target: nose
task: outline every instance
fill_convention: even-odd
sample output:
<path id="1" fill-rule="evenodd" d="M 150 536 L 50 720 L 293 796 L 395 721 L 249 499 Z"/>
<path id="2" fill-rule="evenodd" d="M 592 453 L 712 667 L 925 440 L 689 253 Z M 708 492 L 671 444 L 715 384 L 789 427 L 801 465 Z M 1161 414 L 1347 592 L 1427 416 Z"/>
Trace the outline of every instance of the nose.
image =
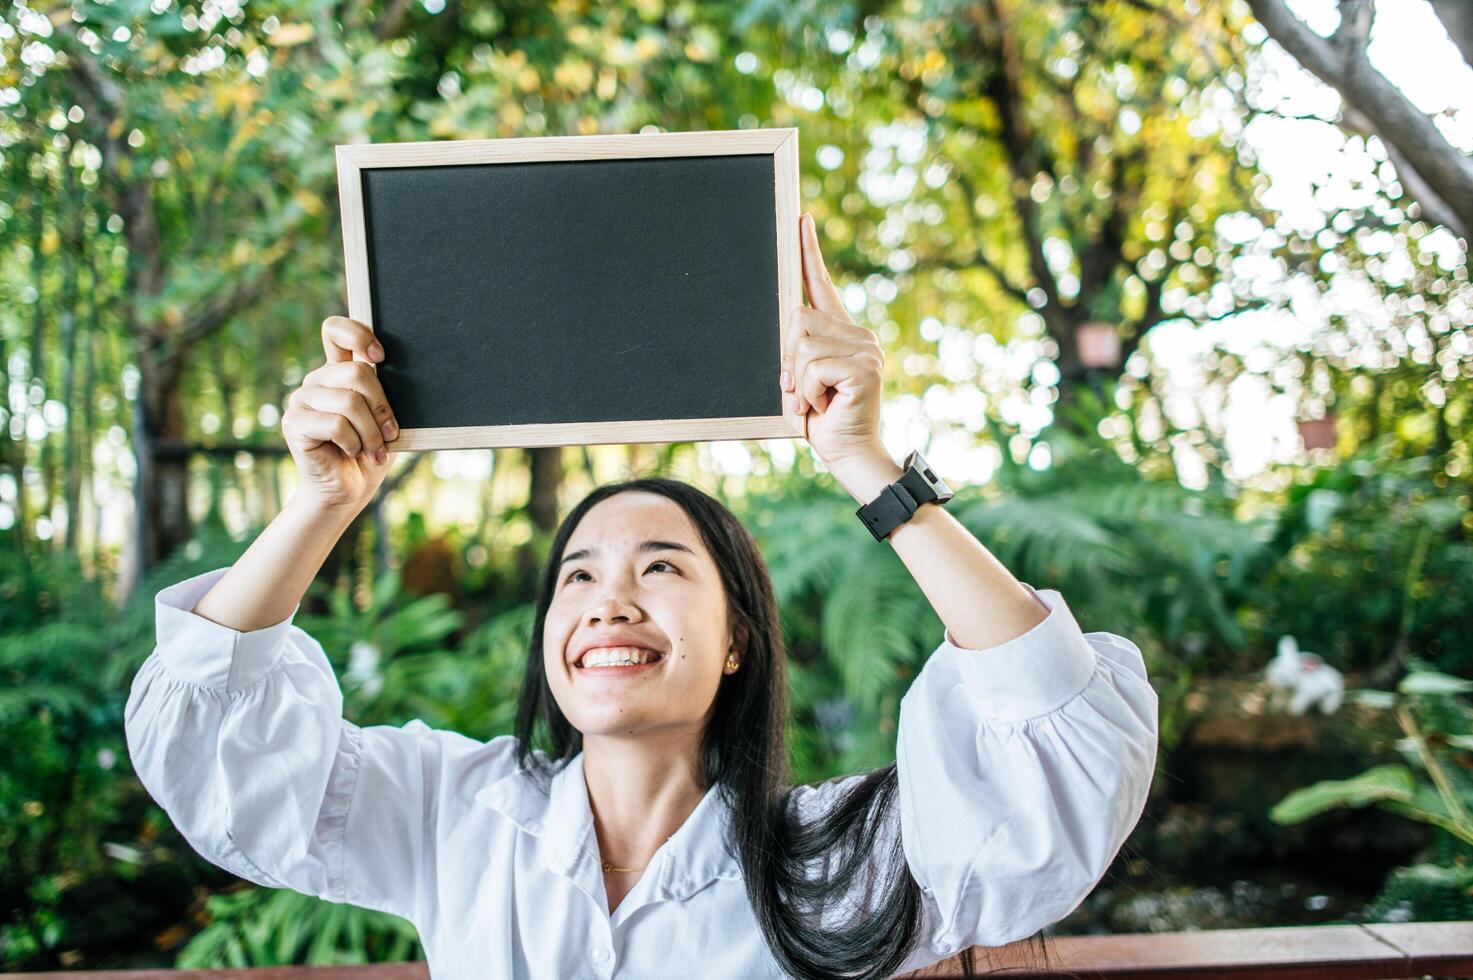
<path id="1" fill-rule="evenodd" d="M 588 611 L 585 623 L 592 625 L 603 622 L 631 622 L 642 619 L 642 613 L 638 606 L 624 598 L 617 588 L 604 594 Z"/>

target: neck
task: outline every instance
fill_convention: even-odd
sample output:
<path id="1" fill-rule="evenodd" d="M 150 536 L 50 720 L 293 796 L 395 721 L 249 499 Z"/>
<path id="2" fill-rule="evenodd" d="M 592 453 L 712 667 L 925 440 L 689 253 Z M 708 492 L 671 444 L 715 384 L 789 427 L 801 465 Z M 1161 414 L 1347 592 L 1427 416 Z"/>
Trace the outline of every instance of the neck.
<path id="1" fill-rule="evenodd" d="M 584 773 L 600 851 L 604 859 L 619 867 L 641 868 L 647 865 L 654 852 L 681 827 L 707 791 L 699 763 L 699 735 L 674 742 L 668 737 L 584 736 Z"/>

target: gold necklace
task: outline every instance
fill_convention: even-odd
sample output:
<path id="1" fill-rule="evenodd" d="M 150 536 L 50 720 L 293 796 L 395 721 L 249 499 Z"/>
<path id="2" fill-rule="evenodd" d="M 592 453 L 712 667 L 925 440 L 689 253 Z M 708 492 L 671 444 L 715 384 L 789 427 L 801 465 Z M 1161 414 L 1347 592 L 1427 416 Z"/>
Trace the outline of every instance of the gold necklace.
<path id="1" fill-rule="evenodd" d="M 638 868 L 630 868 L 616 867 L 606 860 L 601 858 L 602 870 L 606 873 L 631 872 L 644 871 L 648 865 Z"/>
<path id="2" fill-rule="evenodd" d="M 603 873 L 618 873 L 637 872 L 645 870 L 649 865 L 634 868 L 617 867 L 601 857 L 600 857 Z M 667 842 L 675 836 L 673 834 L 666 837 Z"/>

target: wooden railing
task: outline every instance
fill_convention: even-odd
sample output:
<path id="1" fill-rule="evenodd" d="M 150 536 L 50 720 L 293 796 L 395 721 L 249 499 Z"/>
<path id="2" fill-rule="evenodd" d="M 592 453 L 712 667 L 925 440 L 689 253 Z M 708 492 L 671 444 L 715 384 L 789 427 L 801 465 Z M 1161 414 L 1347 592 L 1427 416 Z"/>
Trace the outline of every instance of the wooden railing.
<path id="1" fill-rule="evenodd" d="M 1335 926 L 1289 927 L 1171 933 L 1047 938 L 1047 965 L 1037 962 L 1037 947 L 1019 943 L 993 949 L 975 949 L 977 973 L 1006 968 L 1005 977 L 1140 978 L 1253 978 L 1257 980 L 1372 980 L 1432 976 L 1473 976 L 1473 921 Z M 957 960 L 949 960 L 911 975 L 915 977 L 957 977 L 963 975 Z"/>
<path id="2" fill-rule="evenodd" d="M 1003 969 L 1006 977 L 1140 978 L 1191 977 L 1272 980 L 1392 980 L 1429 975 L 1440 977 L 1473 976 L 1473 922 L 1447 922 L 1274 928 L 1171 933 L 1047 938 L 1047 965 L 1037 962 L 1037 944 L 1018 943 L 1003 947 L 975 950 L 978 973 Z M 174 980 L 429 980 L 424 962 L 353 967 L 290 967 L 241 970 L 179 971 L 165 970 L 8 974 L 5 980 L 60 980 L 142 980 L 147 977 Z M 961 977 L 960 965 L 954 958 L 908 976 L 931 978 Z"/>

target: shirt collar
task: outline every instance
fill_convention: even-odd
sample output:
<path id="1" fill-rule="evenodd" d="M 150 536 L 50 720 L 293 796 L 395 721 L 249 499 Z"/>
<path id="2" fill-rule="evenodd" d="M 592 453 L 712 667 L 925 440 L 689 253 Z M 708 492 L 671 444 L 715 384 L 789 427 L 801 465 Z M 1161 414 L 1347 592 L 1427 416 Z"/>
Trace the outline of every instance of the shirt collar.
<path id="1" fill-rule="evenodd" d="M 584 757 L 581 752 L 554 773 L 546 785 L 517 767 L 478 791 L 474 800 L 507 816 L 524 831 L 542 839 L 543 864 L 555 873 L 574 879 L 599 869 L 596 839 L 583 766 Z M 741 878 L 740 866 L 724 845 L 729 813 L 719 788 L 713 785 L 674 835 L 658 849 L 647 873 L 657 874 L 656 893 L 660 899 L 682 900 L 719 878 Z"/>

